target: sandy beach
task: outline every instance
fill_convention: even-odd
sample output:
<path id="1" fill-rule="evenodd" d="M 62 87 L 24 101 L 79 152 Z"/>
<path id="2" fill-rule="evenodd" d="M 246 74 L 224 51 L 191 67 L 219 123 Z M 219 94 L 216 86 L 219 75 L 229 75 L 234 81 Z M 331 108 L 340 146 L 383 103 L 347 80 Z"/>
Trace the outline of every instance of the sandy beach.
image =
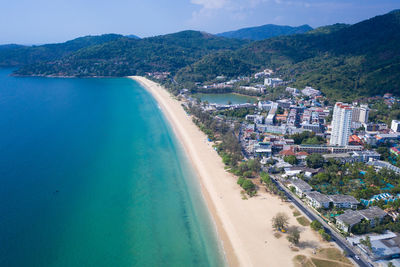
<path id="1" fill-rule="evenodd" d="M 131 76 L 131 78 L 141 83 L 155 98 L 172 126 L 174 131 L 181 142 L 197 173 L 202 187 L 202 192 L 206 200 L 209 209 L 216 224 L 219 237 L 222 241 L 227 260 L 230 266 L 293 266 L 293 257 L 298 254 L 311 255 L 312 251 L 310 244 L 318 246 L 332 246 L 322 241 L 319 236 L 308 227 L 301 227 L 292 214 L 293 210 L 289 207 L 291 203 L 284 203 L 276 197 L 266 193 L 264 189 L 260 189 L 258 195 L 247 200 L 243 200 L 240 193 L 240 187 L 236 183 L 237 178 L 224 170 L 224 166 L 220 157 L 212 147 L 212 143 L 208 142 L 205 134 L 200 131 L 183 109 L 180 102 L 158 84 L 143 77 Z M 301 242 L 309 245 L 297 252 L 292 251 L 284 234 L 280 239 L 274 237 L 270 219 L 278 212 L 285 212 L 290 218 L 290 225 L 297 225 L 302 229 Z"/>

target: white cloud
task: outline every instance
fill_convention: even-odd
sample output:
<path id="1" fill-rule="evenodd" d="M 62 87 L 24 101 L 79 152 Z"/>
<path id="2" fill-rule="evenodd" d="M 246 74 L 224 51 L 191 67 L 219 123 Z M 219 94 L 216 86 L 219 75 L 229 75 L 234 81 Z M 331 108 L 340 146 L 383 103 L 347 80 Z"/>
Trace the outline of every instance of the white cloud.
<path id="1" fill-rule="evenodd" d="M 220 9 L 226 7 L 229 3 L 231 1 L 227 0 L 191 0 L 192 5 L 193 4 L 200 5 L 205 9 Z"/>
<path id="2" fill-rule="evenodd" d="M 190 0 L 191 3 L 199 6 L 198 9 L 192 12 L 192 16 L 188 23 L 189 27 L 202 28 L 206 27 L 210 25 L 223 25 L 228 28 L 231 23 L 236 23 L 239 21 L 244 21 L 252 16 L 257 7 L 264 3 L 273 1 L 275 0 Z"/>

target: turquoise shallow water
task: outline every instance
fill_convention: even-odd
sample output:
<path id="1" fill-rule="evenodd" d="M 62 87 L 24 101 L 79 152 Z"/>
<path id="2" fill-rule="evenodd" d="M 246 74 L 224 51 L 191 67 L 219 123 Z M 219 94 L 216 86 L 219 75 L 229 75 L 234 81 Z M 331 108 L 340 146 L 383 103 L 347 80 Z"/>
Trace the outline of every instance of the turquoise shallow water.
<path id="1" fill-rule="evenodd" d="M 225 264 L 216 234 L 200 192 L 196 178 L 180 146 L 152 97 L 134 81 L 127 79 L 62 79 L 9 77 L 10 70 L 0 70 L 0 266 L 220 266 Z"/>

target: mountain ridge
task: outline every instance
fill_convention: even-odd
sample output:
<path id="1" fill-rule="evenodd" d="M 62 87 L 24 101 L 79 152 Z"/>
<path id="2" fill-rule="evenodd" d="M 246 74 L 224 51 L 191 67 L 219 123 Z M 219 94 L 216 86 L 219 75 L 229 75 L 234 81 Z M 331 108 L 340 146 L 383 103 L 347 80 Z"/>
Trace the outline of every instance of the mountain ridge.
<path id="1" fill-rule="evenodd" d="M 237 76 L 243 74 L 235 70 L 241 70 L 244 66 L 248 66 L 247 74 L 267 68 L 277 69 L 277 75 L 289 80 L 295 80 L 294 86 L 300 87 L 310 85 L 321 90 L 331 98 L 345 100 L 355 96 L 369 96 L 382 93 L 382 90 L 399 95 L 400 79 L 400 11 L 395 11 L 366 20 L 349 26 L 340 24 L 315 30 L 307 33 L 288 36 L 282 36 L 254 42 L 245 47 L 233 52 L 227 52 L 217 55 L 208 55 L 197 62 L 180 70 L 177 74 L 176 80 L 183 82 L 198 82 L 215 78 L 215 75 L 225 75 L 229 77 Z"/>
<path id="2" fill-rule="evenodd" d="M 270 38 L 278 36 L 305 33 L 314 29 L 306 24 L 300 26 L 294 27 L 293 26 L 281 25 L 267 24 L 259 26 L 252 27 L 248 27 L 226 32 L 215 34 L 218 36 L 229 38 L 243 39 L 256 40 L 261 40 Z"/>
<path id="3" fill-rule="evenodd" d="M 64 76 L 88 77 L 93 76 L 114 76 L 143 75 L 148 72 L 166 71 L 172 74 L 176 80 L 182 84 L 193 86 L 197 82 L 212 80 L 217 76 L 222 75 L 232 78 L 243 75 L 248 75 L 266 68 L 275 69 L 277 75 L 289 81 L 295 81 L 290 85 L 300 87 L 308 85 L 321 90 L 331 99 L 346 100 L 358 96 L 369 96 L 379 94 L 384 91 L 400 95 L 400 15 L 400 11 L 396 10 L 352 25 L 337 24 L 320 27 L 302 34 L 285 35 L 257 41 L 221 37 L 204 32 L 188 30 L 165 35 L 136 39 L 117 35 L 109 40 L 103 40 L 91 45 L 84 42 L 77 46 L 68 45 L 70 50 L 51 54 L 42 59 L 34 53 L 46 51 L 55 45 L 47 45 L 35 47 L 22 47 L 10 48 L 19 51 L 34 49 L 33 59 L 16 71 L 15 75 Z M 0 49 L 0 66 L 4 63 L 2 55 L 7 54 L 8 49 Z"/>
<path id="4" fill-rule="evenodd" d="M 11 44 L 7 45 L 2 45 L 3 49 L 0 49 L 0 67 L 12 67 L 19 66 L 41 62 L 63 57 L 82 48 L 110 41 L 121 38 L 127 38 L 117 34 L 104 34 L 102 35 L 92 36 L 90 35 L 73 39 L 62 43 L 58 43 L 39 45 L 27 46 Z"/>
<path id="5" fill-rule="evenodd" d="M 250 42 L 243 40 L 229 39 L 212 35 L 207 33 L 196 31 L 187 30 L 176 33 L 140 39 L 122 38 L 101 44 L 83 48 L 65 57 L 45 62 L 40 62 L 35 64 L 25 65 L 14 73 L 20 75 L 61 76 L 77 76 L 81 77 L 92 76 L 125 76 L 135 74 L 142 75 L 147 72 L 162 71 L 170 72 L 174 73 L 179 69 L 191 64 L 210 53 L 222 50 L 235 50 Z"/>

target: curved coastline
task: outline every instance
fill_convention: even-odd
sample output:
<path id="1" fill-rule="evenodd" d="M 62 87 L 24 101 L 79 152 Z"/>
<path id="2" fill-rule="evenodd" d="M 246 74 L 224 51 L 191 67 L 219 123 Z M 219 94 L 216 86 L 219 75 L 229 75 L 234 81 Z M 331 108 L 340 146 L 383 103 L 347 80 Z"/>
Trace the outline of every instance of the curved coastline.
<path id="1" fill-rule="evenodd" d="M 128 76 L 141 84 L 145 89 L 149 91 L 158 103 L 178 138 L 198 175 L 202 192 L 205 198 L 207 206 L 217 227 L 218 237 L 222 240 L 223 247 L 229 266 L 293 266 L 292 258 L 298 253 L 291 251 L 285 238 L 278 239 L 273 236 L 273 232 L 270 221 L 277 212 L 283 211 L 289 214 L 292 213 L 288 203 L 282 203 L 277 197 L 260 192 L 258 196 L 245 200 L 241 199 L 240 189 L 236 182 L 236 178 L 231 174 L 225 171 L 221 158 L 213 148 L 212 143 L 207 141 L 206 135 L 200 131 L 183 109 L 180 102 L 172 97 L 168 91 L 156 83 L 140 76 Z M 318 241 L 318 237 L 308 229 L 304 229 L 301 239 L 314 242 Z M 299 225 L 294 217 L 290 216 L 290 224 Z M 308 249 L 301 252 L 311 253 Z"/>

